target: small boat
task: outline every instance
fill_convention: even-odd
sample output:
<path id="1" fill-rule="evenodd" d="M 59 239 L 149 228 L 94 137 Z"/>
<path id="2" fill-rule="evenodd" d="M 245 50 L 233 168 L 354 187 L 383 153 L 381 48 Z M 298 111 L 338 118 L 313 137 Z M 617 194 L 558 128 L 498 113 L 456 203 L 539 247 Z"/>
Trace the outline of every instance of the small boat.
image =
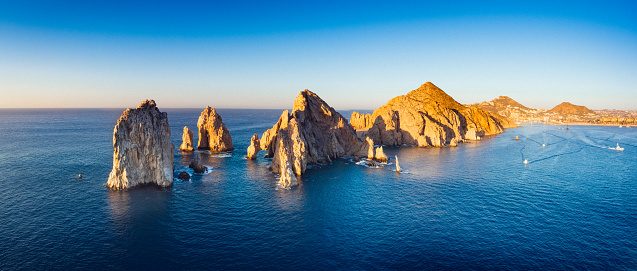
<path id="1" fill-rule="evenodd" d="M 543 144 L 542 147 L 544 148 L 546 145 L 547 144 Z"/>
<path id="2" fill-rule="evenodd" d="M 526 158 L 523 163 L 526 165 L 527 163 L 528 165 L 528 161 Z"/>
<path id="3" fill-rule="evenodd" d="M 617 151 L 622 151 L 625 149 L 621 147 L 618 145 L 618 142 L 616 148 L 613 148 Z"/>
<path id="4" fill-rule="evenodd" d="M 622 128 L 622 125 L 619 125 L 619 128 Z"/>

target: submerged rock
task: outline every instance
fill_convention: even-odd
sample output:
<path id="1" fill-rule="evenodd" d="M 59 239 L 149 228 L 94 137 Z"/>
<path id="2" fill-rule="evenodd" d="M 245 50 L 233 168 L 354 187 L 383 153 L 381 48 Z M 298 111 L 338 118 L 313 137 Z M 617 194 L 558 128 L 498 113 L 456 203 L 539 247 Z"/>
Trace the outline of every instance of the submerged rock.
<path id="1" fill-rule="evenodd" d="M 196 154 L 194 160 L 189 164 L 189 168 L 191 168 L 193 169 L 195 173 L 199 173 L 199 174 L 208 172 L 207 171 L 207 169 L 203 163 L 201 162 L 201 158 L 199 154 Z"/>
<path id="2" fill-rule="evenodd" d="M 251 143 L 247 150 L 247 154 L 246 158 L 253 160 L 255 160 L 257 157 L 258 152 L 261 150 L 259 136 L 258 138 L 258 134 L 254 134 L 251 139 Z"/>
<path id="3" fill-rule="evenodd" d="M 170 130 L 166 112 L 160 112 L 154 100 L 145 100 L 137 108 L 125 110 L 115 126 L 113 134 L 113 146 L 114 150 L 113 161 L 113 167 L 107 182 L 107 187 L 114 189 L 125 189 L 144 184 L 154 184 L 164 187 L 171 186 L 173 182 L 174 145 L 170 141 Z"/>
<path id="4" fill-rule="evenodd" d="M 183 151 L 192 151 L 194 150 L 193 143 L 193 132 L 186 126 L 184 126 L 182 138 L 182 143 L 180 147 L 180 150 Z"/>
<path id="5" fill-rule="evenodd" d="M 208 106 L 201 114 L 198 120 L 197 125 L 199 132 L 199 136 L 198 149 L 205 149 L 214 152 L 232 151 L 233 149 L 232 139 L 228 130 L 222 120 L 221 116 L 217 113 L 215 109 Z"/>
<path id="6" fill-rule="evenodd" d="M 178 175 L 178 179 L 182 179 L 180 180 L 186 181 L 190 180 L 190 174 L 186 173 L 188 172 L 183 171 Z"/>

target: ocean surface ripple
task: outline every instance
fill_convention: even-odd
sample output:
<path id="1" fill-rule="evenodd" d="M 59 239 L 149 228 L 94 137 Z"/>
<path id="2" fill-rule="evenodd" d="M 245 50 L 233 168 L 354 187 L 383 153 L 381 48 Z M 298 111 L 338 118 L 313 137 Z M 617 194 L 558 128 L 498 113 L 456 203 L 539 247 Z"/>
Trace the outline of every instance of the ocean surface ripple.
<path id="1" fill-rule="evenodd" d="M 385 147 L 387 157 L 398 156 L 405 174 L 395 173 L 393 163 L 377 168 L 360 166 L 348 159 L 339 159 L 330 164 L 313 167 L 300 178 L 300 187 L 284 190 L 267 168 L 269 162 L 262 151 L 256 161 L 243 159 L 251 136 L 272 127 L 282 110 L 218 109 L 231 133 L 236 151 L 224 154 L 204 153 L 204 163 L 214 169 L 206 174 L 192 174 L 191 182 L 177 180 L 171 188 L 144 187 L 127 191 L 109 191 L 105 186 L 112 164 L 112 131 L 122 110 L 2 110 L 0 114 L 0 205 L 0 270 L 149 270 L 201 269 L 330 270 L 492 270 L 497 269 L 543 270 L 637 270 L 637 128 L 571 126 L 566 131 L 558 126 L 530 125 L 453 148 Z M 178 149 L 184 125 L 195 131 L 200 109 L 167 109 L 174 144 Z M 175 151 L 175 175 L 186 168 L 193 154 Z M 617 143 L 626 150 L 611 150 Z"/>

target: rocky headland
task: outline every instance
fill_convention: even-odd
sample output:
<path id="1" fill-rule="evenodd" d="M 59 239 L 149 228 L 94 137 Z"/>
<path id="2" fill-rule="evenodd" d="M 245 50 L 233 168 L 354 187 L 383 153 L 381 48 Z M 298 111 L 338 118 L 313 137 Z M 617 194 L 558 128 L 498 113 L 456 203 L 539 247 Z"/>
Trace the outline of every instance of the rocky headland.
<path id="1" fill-rule="evenodd" d="M 433 147 L 454 146 L 466 140 L 478 140 L 482 137 L 502 133 L 504 128 L 516 127 L 514 123 L 505 117 L 485 111 L 474 106 L 465 106 L 459 103 L 431 82 L 427 82 L 417 89 L 392 99 L 385 105 L 377 109 L 371 114 L 361 114 L 354 112 L 351 118 L 353 127 L 361 131 L 360 136 L 371 138 L 376 144 L 393 146 L 408 145 L 416 145 L 422 147 Z"/>
<path id="2" fill-rule="evenodd" d="M 164 187 L 171 186 L 173 182 L 174 145 L 170 141 L 171 134 L 166 113 L 160 112 L 153 100 L 145 100 L 137 108 L 125 110 L 115 126 L 113 134 L 113 167 L 107 182 L 107 187 L 114 189 L 126 189 L 145 184 L 154 184 Z"/>
<path id="3" fill-rule="evenodd" d="M 210 150 L 212 152 L 222 152 L 234 150 L 231 137 L 229 132 L 222 120 L 221 116 L 217 113 L 215 109 L 208 106 L 201 114 L 198 120 L 197 125 L 199 133 L 198 149 Z"/>
<path id="4" fill-rule="evenodd" d="M 270 168 L 274 173 L 281 174 L 280 184 L 285 187 L 295 186 L 298 182 L 296 176 L 303 174 L 309 165 L 328 163 L 339 157 L 365 158 L 385 164 L 389 160 L 381 145 L 399 146 L 404 144 L 425 147 L 455 146 L 459 142 L 478 139 L 482 136 L 500 133 L 506 128 L 515 126 L 507 118 L 473 107 L 463 106 L 434 85 L 428 82 L 416 90 L 391 100 L 372 114 L 352 113 L 352 125 L 317 95 L 309 90 L 304 90 L 297 96 L 291 113 L 286 110 L 272 128 L 264 132 L 260 140 L 257 135 L 253 136 L 248 151 L 248 158 L 256 157 L 259 148 L 267 151 L 266 157 L 273 157 Z M 363 131 L 358 136 L 355 127 Z"/>

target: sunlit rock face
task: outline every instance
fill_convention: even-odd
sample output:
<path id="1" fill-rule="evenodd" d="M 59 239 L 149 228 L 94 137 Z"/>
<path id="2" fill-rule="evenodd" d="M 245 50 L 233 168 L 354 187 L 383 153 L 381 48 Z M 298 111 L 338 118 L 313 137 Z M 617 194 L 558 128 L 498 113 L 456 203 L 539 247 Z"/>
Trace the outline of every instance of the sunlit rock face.
<path id="1" fill-rule="evenodd" d="M 360 150 L 362 142 L 358 141 L 354 130 L 343 116 L 331 107 L 316 94 L 308 90 L 303 90 L 296 98 L 292 112 L 284 111 L 277 123 L 270 129 L 263 133 L 260 143 L 261 148 L 268 151 L 267 156 L 273 158 L 270 167 L 273 172 L 280 174 L 286 170 L 287 163 L 289 163 L 293 174 L 300 175 L 304 173 L 308 165 L 331 162 L 335 158 L 350 156 Z"/>
<path id="2" fill-rule="evenodd" d="M 180 147 L 181 152 L 182 151 L 192 151 L 194 150 L 193 143 L 193 137 L 194 135 L 192 130 L 191 130 L 186 126 L 184 126 L 182 138 L 182 143 Z"/>
<path id="3" fill-rule="evenodd" d="M 376 144 L 383 145 L 398 146 L 404 144 L 425 147 L 439 147 L 455 145 L 464 140 L 477 140 L 481 137 L 501 133 L 504 127 L 511 127 L 509 120 L 502 116 L 485 111 L 474 106 L 466 107 L 456 101 L 429 81 L 417 89 L 392 99 L 385 105 L 377 109 L 370 115 L 361 116 L 357 113 L 352 115 L 353 122 L 363 129 L 368 129 L 366 136 L 371 138 Z M 365 119 L 363 128 L 361 119 Z"/>
<path id="4" fill-rule="evenodd" d="M 209 150 L 212 152 L 222 152 L 234 150 L 231 137 L 229 132 L 222 120 L 221 116 L 216 112 L 215 108 L 207 107 L 201 114 L 198 120 L 197 125 L 199 133 L 198 149 L 204 149 Z"/>
<path id="5" fill-rule="evenodd" d="M 250 145 L 247 150 L 247 154 L 246 158 L 248 159 L 255 160 L 257 157 L 258 152 L 261 150 L 259 137 L 258 136 L 257 134 L 254 134 L 251 139 L 251 141 Z"/>
<path id="6" fill-rule="evenodd" d="M 145 100 L 137 108 L 125 110 L 119 119 L 114 129 L 113 138 L 114 153 L 113 158 L 113 167 L 107 182 L 107 187 L 114 189 L 126 189 L 145 184 L 154 184 L 164 187 L 173 185 L 173 177 L 174 146 L 170 140 L 171 135 L 166 112 L 160 112 L 153 100 Z"/>
<path id="7" fill-rule="evenodd" d="M 369 128 L 372 126 L 371 115 L 369 114 L 362 114 L 354 111 L 351 115 L 350 119 L 350 123 L 354 129 L 362 129 Z"/>

